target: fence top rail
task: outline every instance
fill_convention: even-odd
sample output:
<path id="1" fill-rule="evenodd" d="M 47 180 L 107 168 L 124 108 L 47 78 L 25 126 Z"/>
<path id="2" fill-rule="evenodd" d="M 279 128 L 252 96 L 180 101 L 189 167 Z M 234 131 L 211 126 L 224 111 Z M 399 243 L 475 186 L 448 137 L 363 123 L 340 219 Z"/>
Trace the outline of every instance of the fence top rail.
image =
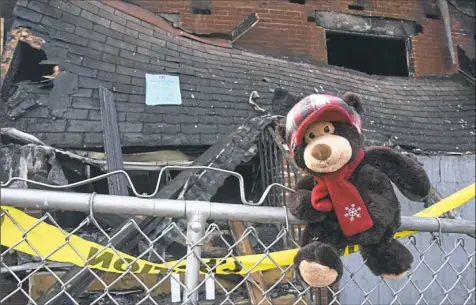
<path id="1" fill-rule="evenodd" d="M 304 224 L 306 223 L 291 215 L 286 208 L 259 206 L 251 206 L 239 204 L 220 203 L 200 201 L 172 200 L 166 199 L 146 199 L 134 197 L 81 193 L 75 193 L 27 189 L 3 188 L 1 192 L 1 204 L 3 205 L 23 208 L 64 210 L 94 213 L 115 213 L 119 214 L 182 218 L 189 218 L 194 215 L 200 214 L 210 220 L 240 220 L 250 222 L 261 223 Z M 476 231 L 476 223 L 472 221 L 434 218 L 412 217 L 402 216 L 401 230 L 409 230 L 425 232 L 460 233 L 473 235 Z"/>

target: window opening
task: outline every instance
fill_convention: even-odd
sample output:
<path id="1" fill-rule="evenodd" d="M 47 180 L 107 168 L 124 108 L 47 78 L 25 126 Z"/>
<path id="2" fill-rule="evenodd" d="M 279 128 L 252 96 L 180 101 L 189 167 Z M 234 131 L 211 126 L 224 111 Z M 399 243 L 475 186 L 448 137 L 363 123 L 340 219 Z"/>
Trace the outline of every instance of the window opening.
<path id="1" fill-rule="evenodd" d="M 191 0 L 192 4 L 192 10 L 193 14 L 211 15 L 211 0 Z"/>
<path id="2" fill-rule="evenodd" d="M 350 4 L 349 6 L 348 4 L 348 9 L 353 10 L 364 10 L 364 6 L 363 5 L 355 4 Z"/>
<path id="3" fill-rule="evenodd" d="M 327 31 L 326 33 L 327 45 L 327 54 L 328 64 L 352 69 L 373 75 L 392 76 L 409 76 L 407 58 L 407 51 L 404 39 L 393 39 L 382 37 L 364 35 L 360 35 Z"/>
<path id="4" fill-rule="evenodd" d="M 16 83 L 29 80 L 36 83 L 36 82 L 44 84 L 51 83 L 52 85 L 51 77 L 56 71 L 58 68 L 58 66 L 53 64 L 40 64 L 40 62 L 47 59 L 46 53 L 40 49 L 36 49 L 32 47 L 27 43 L 20 41 L 17 47 L 19 52 L 14 56 L 19 56 L 19 60 L 15 62 L 17 62 L 17 67 L 10 67 L 14 69 L 16 68 L 13 80 L 13 83 Z"/>
<path id="5" fill-rule="evenodd" d="M 197 8 L 193 8 L 193 14 L 212 15 L 211 14 L 211 10 L 209 9 L 203 9 Z"/>
<path id="6" fill-rule="evenodd" d="M 440 13 L 438 6 L 434 3 L 426 2 L 427 1 L 423 2 L 425 17 L 429 19 L 439 19 Z"/>
<path id="7" fill-rule="evenodd" d="M 362 10 L 366 9 L 364 7 L 366 1 L 364 0 L 354 0 L 354 3 L 348 5 L 348 9 L 353 10 Z"/>

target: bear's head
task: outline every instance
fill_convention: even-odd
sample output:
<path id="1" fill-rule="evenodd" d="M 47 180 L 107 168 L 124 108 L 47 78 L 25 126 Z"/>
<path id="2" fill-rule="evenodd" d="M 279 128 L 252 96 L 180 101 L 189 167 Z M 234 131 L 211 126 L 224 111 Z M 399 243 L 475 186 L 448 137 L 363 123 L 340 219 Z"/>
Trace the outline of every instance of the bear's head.
<path id="1" fill-rule="evenodd" d="M 337 171 L 345 165 L 354 160 L 363 146 L 363 139 L 360 115 L 363 111 L 360 97 L 356 94 L 348 92 L 344 95 L 343 99 L 333 96 L 321 94 L 314 94 L 307 96 L 294 105 L 286 117 L 286 140 L 297 165 L 310 174 L 316 176 Z"/>

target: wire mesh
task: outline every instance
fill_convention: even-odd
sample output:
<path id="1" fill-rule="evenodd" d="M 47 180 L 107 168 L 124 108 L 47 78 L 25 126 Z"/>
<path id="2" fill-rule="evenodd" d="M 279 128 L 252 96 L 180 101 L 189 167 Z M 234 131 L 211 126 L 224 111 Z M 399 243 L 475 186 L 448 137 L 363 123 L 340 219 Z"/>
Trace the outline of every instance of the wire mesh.
<path id="1" fill-rule="evenodd" d="M 284 240 L 290 235 L 290 228 L 284 224 L 279 231 L 275 226 L 258 225 L 248 226 L 242 235 L 234 241 L 229 238 L 230 232 L 214 223 L 208 225 L 203 238 L 192 242 L 175 223 L 170 224 L 160 235 L 151 240 L 132 220 L 125 226 L 132 226 L 147 244 L 143 249 L 130 254 L 135 256 L 134 260 L 123 258 L 118 250 L 110 245 L 105 246 L 121 258 L 114 264 L 122 267 L 123 273 L 107 273 L 101 276 L 95 276 L 95 280 L 80 297 L 68 295 L 69 304 L 187 304 L 187 296 L 198 290 L 200 304 L 246 304 L 248 298 L 245 283 L 260 287 L 250 275 L 265 257 L 271 259 L 270 253 L 284 248 Z M 463 235 L 421 233 L 402 240 L 415 256 L 413 268 L 403 280 L 389 281 L 369 274 L 358 252 L 344 258 L 345 275 L 337 287 L 328 287 L 315 294 L 294 277 L 293 266 L 281 266 L 276 263 L 275 269 L 262 272 L 267 287 L 261 294 L 265 297 L 256 304 L 475 304 L 475 241 Z M 41 223 L 47 222 L 60 230 L 65 238 L 65 242 L 49 255 L 42 255 L 38 250 L 35 262 L 21 266 L 13 266 L 6 261 L 13 247 L 3 248 L 0 255 L 2 279 L 14 284 L 16 288 L 2 295 L 0 303 L 5 304 L 15 295 L 21 295 L 32 304 L 54 281 L 66 288 L 70 282 L 61 282 L 60 273 L 70 267 L 66 264 L 55 264 L 50 261 L 51 256 L 59 249 L 68 245 L 75 249 L 75 245 L 71 241 L 71 235 L 80 235 L 84 232 L 95 232 L 96 239 L 104 237 L 110 240 L 115 238 L 98 225 L 93 215 L 87 216 L 78 227 L 68 232 L 59 226 L 50 213 L 46 213 L 30 228 L 22 228 L 7 210 L 2 210 L 1 217 L 12 221 L 23 233 L 24 238 L 18 240 L 18 244 L 23 242 L 35 249 L 27 234 Z M 179 258 L 158 253 L 153 246 L 172 230 L 192 248 L 198 247 L 205 249 L 212 243 L 223 250 L 221 256 L 212 261 L 201 258 L 199 284 L 193 291 L 188 291 L 184 283 L 184 275 L 175 273 L 172 269 L 192 256 L 193 252 Z M 244 274 L 224 275 L 216 274 L 217 267 L 227 258 L 236 258 L 236 250 L 245 239 L 249 239 L 257 253 L 266 255 L 251 266 L 244 266 L 236 259 L 234 271 L 242 270 Z M 174 261 L 170 268 L 158 274 L 133 273 L 137 259 L 152 259 L 159 264 Z M 101 255 L 101 251 L 87 261 L 85 257 L 82 272 L 91 272 L 91 268 Z M 185 292 L 185 297 L 178 300 L 171 286 Z M 288 248 L 299 248 L 298 243 L 291 243 Z M 210 295 L 211 284 L 215 293 Z M 59 294 L 67 293 L 64 288 Z M 49 304 L 54 304 L 53 298 Z"/>
<path id="2" fill-rule="evenodd" d="M 278 265 L 270 254 L 278 250 L 299 248 L 303 226 L 294 225 L 284 222 L 278 225 L 247 222 L 245 230 L 237 236 L 233 236 L 231 228 L 221 223 L 210 222 L 206 224 L 204 234 L 197 240 L 190 239 L 181 222 L 172 222 L 153 235 L 144 233 L 135 221 L 131 220 L 113 235 L 96 220 L 91 204 L 89 214 L 74 228 L 62 228 L 51 212 L 45 212 L 32 227 L 22 227 L 7 210 L 0 210 L 0 219 L 11 221 L 22 233 L 22 237 L 13 246 L 1 248 L 0 259 L 2 283 L 8 283 L 11 289 L 1 291 L 0 304 L 12 304 L 13 299 L 23 298 L 21 304 L 34 304 L 54 283 L 59 283 L 62 289 L 45 304 L 54 304 L 58 296 L 65 295 L 68 304 L 188 304 L 193 300 L 192 295 L 197 292 L 199 304 L 442 304 L 475 304 L 475 244 L 473 239 L 461 234 L 421 233 L 401 240 L 410 249 L 415 257 L 413 268 L 403 280 L 389 281 L 371 275 L 359 254 L 355 253 L 343 258 L 345 273 L 340 282 L 333 286 L 320 289 L 310 289 L 296 278 L 293 265 Z M 261 135 L 259 143 L 259 174 L 255 181 L 260 186 L 253 192 L 259 200 L 249 201 L 245 196 L 243 177 L 237 173 L 208 167 L 186 167 L 172 166 L 164 167 L 159 174 L 159 183 L 163 174 L 170 170 L 212 170 L 224 172 L 237 178 L 240 186 L 240 197 L 243 204 L 279 207 L 286 204 L 289 193 L 300 173 L 285 153 L 286 148 L 278 143 L 273 129 Z M 75 254 L 80 253 L 71 241 L 74 234 L 90 241 L 108 240 L 104 248 L 112 251 L 119 259 L 113 263 L 123 273 L 105 273 L 99 276 L 92 271 L 105 252 L 100 251 L 90 258 L 82 257 L 84 265 L 76 276 L 64 282 L 60 276 L 72 266 L 52 261 L 53 255 L 62 248 L 71 247 Z M 64 242 L 51 252 L 45 255 L 35 250 L 28 234 L 42 223 L 48 223 L 58 229 L 64 237 Z M 123 256 L 110 242 L 128 228 L 135 231 L 136 235 L 141 237 L 140 245 L 128 253 L 136 258 L 131 260 Z M 185 272 L 176 272 L 175 267 L 185 267 L 184 262 L 191 258 L 198 259 L 201 273 L 197 285 L 191 288 L 186 285 Z M 82 273 L 91 273 L 95 280 L 80 295 L 70 295 L 67 289 L 71 282 Z M 151 198 L 158 190 L 158 186 L 152 195 L 138 194 L 126 172 L 118 171 L 65 186 L 41 185 L 55 189 L 67 188 L 94 182 L 114 174 L 124 174 L 135 195 L 142 198 Z M 254 253 L 265 254 L 259 260 L 247 265 L 243 264 L 236 258 L 245 241 L 250 244 Z M 159 242 L 171 235 L 180 243 L 188 248 L 187 254 L 178 257 L 169 249 L 162 249 Z M 157 274 L 148 272 L 138 273 L 134 271 L 139 259 L 168 265 Z M 266 258 L 275 263 L 275 268 L 261 272 L 264 283 L 259 283 L 253 275 L 256 267 Z M 228 274 L 216 274 L 217 269 L 227 258 L 233 258 L 235 263 Z M 34 256 L 20 254 L 12 249 L 23 243 L 29 245 L 36 251 Z M 256 288 L 262 297 L 251 303 L 249 293 L 249 285 Z M 17 180 L 28 181 L 14 178 L 0 186 L 7 187 Z M 63 210 L 69 210 L 66 203 Z"/>

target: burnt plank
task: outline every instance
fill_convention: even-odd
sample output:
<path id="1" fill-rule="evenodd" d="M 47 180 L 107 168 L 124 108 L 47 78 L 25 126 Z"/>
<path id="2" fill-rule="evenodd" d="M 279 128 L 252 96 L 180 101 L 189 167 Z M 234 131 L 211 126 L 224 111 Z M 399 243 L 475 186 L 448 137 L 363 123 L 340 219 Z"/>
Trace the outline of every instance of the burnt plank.
<path id="1" fill-rule="evenodd" d="M 231 32 L 231 39 L 233 43 L 237 40 L 247 32 L 258 23 L 259 19 L 258 15 L 254 12 L 250 14 L 235 27 Z"/>
<path id="2" fill-rule="evenodd" d="M 267 296 L 261 292 L 268 289 L 262 272 L 255 272 L 249 275 L 259 286 L 258 288 L 253 282 L 246 280 L 246 285 L 251 304 L 261 304 L 265 300 L 269 301 Z M 232 234 L 234 241 L 237 242 L 240 240 L 245 233 L 246 229 L 243 221 L 229 221 L 230 230 Z M 250 255 L 254 254 L 253 248 L 250 241 L 248 237 L 243 239 L 238 243 L 236 249 L 239 255 Z"/>
<path id="3" fill-rule="evenodd" d="M 119 127 L 117 119 L 116 107 L 115 107 L 113 94 L 108 89 L 101 85 L 99 87 L 100 107 L 103 130 L 103 135 L 106 158 L 107 170 L 109 173 L 118 170 L 124 170 L 122 153 L 120 141 Z M 108 177 L 109 194 L 113 195 L 128 196 L 128 191 L 126 179 L 123 175 L 116 175 Z"/>

